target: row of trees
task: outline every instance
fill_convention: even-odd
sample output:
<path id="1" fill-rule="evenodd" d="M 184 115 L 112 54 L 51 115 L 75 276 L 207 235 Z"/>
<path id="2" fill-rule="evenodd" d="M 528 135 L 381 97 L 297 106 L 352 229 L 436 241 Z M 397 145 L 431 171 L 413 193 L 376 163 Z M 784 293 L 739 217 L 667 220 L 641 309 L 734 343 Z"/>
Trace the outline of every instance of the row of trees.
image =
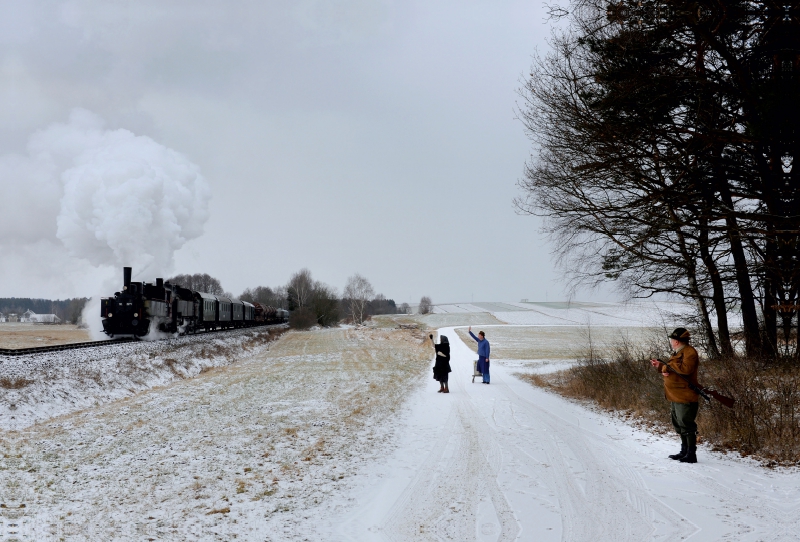
<path id="1" fill-rule="evenodd" d="M 404 311 L 408 313 L 408 305 L 404 304 L 398 307 L 394 301 L 375 291 L 368 279 L 357 273 L 348 278 L 341 296 L 334 287 L 313 279 L 311 272 L 307 269 L 302 269 L 292 275 L 286 286 L 274 288 L 265 287 L 247 288 L 240 299 L 251 301 L 258 301 L 291 311 L 291 323 L 294 327 L 305 328 L 315 325 L 330 326 L 344 320 L 357 324 L 361 324 L 372 315 L 393 314 Z"/>
<path id="2" fill-rule="evenodd" d="M 260 286 L 245 289 L 238 299 L 249 302 L 257 302 L 291 311 L 291 323 L 294 327 L 307 328 L 314 325 L 329 326 L 344 320 L 357 324 L 361 324 L 373 315 L 388 314 L 407 314 L 411 310 L 407 302 L 397 306 L 394 300 L 386 298 L 382 293 L 376 293 L 369 279 L 357 273 L 348 278 L 341 297 L 335 288 L 314 279 L 309 269 L 303 269 L 293 274 L 285 286 L 272 287 Z M 172 283 L 196 290 L 218 295 L 234 296 L 225 292 L 219 280 L 206 274 L 178 275 L 169 279 Z M 424 314 L 432 310 L 431 298 L 423 297 L 420 306 L 420 312 Z"/>
<path id="3" fill-rule="evenodd" d="M 520 184 L 524 194 L 516 203 L 521 211 L 544 216 L 558 256 L 574 286 L 614 281 L 636 297 L 666 294 L 693 299 L 710 355 L 732 355 L 735 338 L 727 317 L 732 310 L 741 311 L 746 353 L 758 357 L 796 356 L 800 279 L 800 169 L 794 169 L 794 158 L 800 158 L 800 25 L 796 6 L 760 1 L 578 0 L 557 15 L 570 17 L 567 29 L 554 35 L 552 53 L 537 60 L 520 94 L 524 100 L 519 113 L 536 150 Z"/>

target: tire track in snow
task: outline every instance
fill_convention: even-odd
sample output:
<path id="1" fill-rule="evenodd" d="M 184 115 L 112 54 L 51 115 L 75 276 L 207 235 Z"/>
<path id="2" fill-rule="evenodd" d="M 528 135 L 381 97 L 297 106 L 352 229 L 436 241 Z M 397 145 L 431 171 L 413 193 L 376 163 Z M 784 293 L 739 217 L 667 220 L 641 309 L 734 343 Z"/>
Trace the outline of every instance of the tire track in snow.
<path id="1" fill-rule="evenodd" d="M 519 530 L 510 507 L 497 483 L 497 473 L 501 459 L 501 452 L 498 446 L 487 438 L 488 432 L 481 424 L 485 424 L 463 393 L 456 393 L 452 389 L 450 397 L 456 399 L 446 423 L 437 440 L 433 453 L 429 454 L 412 482 L 397 500 L 381 528 L 391 540 L 401 541 L 416 540 L 489 540 L 511 541 L 515 539 Z M 476 506 L 479 502 L 481 512 L 476 526 Z M 463 383 L 457 385 L 463 392 Z"/>
<path id="2" fill-rule="evenodd" d="M 643 505 L 648 515 L 655 515 L 655 510 L 662 507 L 641 489 L 641 482 L 628 470 L 620 470 L 618 464 L 624 464 L 609 447 L 582 429 L 578 421 L 556 415 L 538 405 L 521 399 L 506 383 L 496 370 L 497 376 L 489 387 L 469 388 L 468 394 L 479 410 L 489 410 L 480 406 L 491 402 L 491 439 L 519 463 L 524 464 L 528 456 L 521 453 L 523 448 L 533 445 L 544 458 L 548 467 L 535 469 L 530 476 L 541 477 L 556 499 L 561 522 L 561 540 L 642 540 L 651 538 L 655 527 L 639 512 Z M 686 536 L 695 530 L 675 514 L 660 514 L 670 533 Z M 453 349 L 457 356 L 455 364 L 460 369 L 472 363 L 463 363 L 465 356 L 468 361 L 475 354 L 459 339 Z M 537 537 L 548 536 L 547 527 L 543 533 L 537 529 Z M 556 529 L 551 528 L 549 537 L 555 539 Z M 513 482 L 506 490 L 513 490 Z M 464 380 L 457 374 L 459 381 Z"/>
<path id="3" fill-rule="evenodd" d="M 697 528 L 649 494 L 637 473 L 627 465 L 627 461 L 600 439 L 570 422 L 534 405 L 523 401 L 505 385 L 505 399 L 511 412 L 506 418 L 515 421 L 513 428 L 507 428 L 506 433 L 515 437 L 508 441 L 508 449 L 522 459 L 523 447 L 517 442 L 538 442 L 548 459 L 547 479 L 557 493 L 562 522 L 562 540 L 653 540 L 683 538 L 695 532 Z M 660 526 L 653 525 L 655 519 Z"/>

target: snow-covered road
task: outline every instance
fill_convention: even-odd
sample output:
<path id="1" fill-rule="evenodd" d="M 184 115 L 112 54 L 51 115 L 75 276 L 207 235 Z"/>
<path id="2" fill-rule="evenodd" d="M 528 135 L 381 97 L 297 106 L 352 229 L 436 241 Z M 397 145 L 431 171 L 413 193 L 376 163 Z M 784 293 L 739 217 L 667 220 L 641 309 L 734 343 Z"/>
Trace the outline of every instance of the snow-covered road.
<path id="1" fill-rule="evenodd" d="M 500 362 L 492 361 L 492 385 L 471 384 L 472 361 L 477 358 L 450 327 L 439 331 L 450 338 L 453 372 L 450 377 L 451 394 L 438 394 L 435 380 L 411 398 L 395 452 L 378 465 L 372 465 L 362 473 L 360 489 L 353 494 L 349 511 L 319 526 L 328 540 L 344 540 L 573 541 L 712 540 L 798 540 L 800 520 L 800 472 L 770 471 L 745 460 L 730 458 L 701 449 L 697 465 L 681 465 L 665 457 L 677 449 L 677 438 L 654 436 L 516 379 Z"/>

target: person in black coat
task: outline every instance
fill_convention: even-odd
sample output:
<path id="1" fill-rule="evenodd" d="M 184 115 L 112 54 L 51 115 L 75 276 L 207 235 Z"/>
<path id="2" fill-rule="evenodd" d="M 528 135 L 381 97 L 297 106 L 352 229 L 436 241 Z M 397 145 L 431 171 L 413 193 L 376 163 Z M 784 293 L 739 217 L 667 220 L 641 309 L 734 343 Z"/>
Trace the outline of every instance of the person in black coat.
<path id="1" fill-rule="evenodd" d="M 438 345 L 434 343 L 434 347 L 436 354 L 435 364 L 433 368 L 434 379 L 440 382 L 440 388 L 439 393 L 449 393 L 448 378 L 451 371 L 450 364 L 450 346 L 447 336 L 442 336 Z M 430 337 L 433 343 L 433 336 L 431 333 Z"/>

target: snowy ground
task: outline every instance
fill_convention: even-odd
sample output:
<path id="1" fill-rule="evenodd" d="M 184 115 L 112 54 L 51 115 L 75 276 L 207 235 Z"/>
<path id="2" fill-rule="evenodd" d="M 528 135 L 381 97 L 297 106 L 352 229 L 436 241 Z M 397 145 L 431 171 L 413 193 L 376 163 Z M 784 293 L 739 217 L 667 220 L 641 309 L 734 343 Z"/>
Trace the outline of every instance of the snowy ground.
<path id="1" fill-rule="evenodd" d="M 187 336 L 167 340 L 124 343 L 93 348 L 14 357 L 0 357 L 0 429 L 22 429 L 36 422 L 123 398 L 180 379 L 193 377 L 208 369 L 233 363 L 245 355 L 253 355 L 269 350 L 271 340 L 281 326 L 273 326 L 272 332 L 267 327 Z"/>
<path id="2" fill-rule="evenodd" d="M 424 540 L 487 541 L 796 540 L 796 526 L 800 521 L 800 472 L 765 469 L 740 458 L 700 450 L 698 465 L 680 465 L 665 457 L 677 450 L 677 438 L 651 435 L 619 419 L 522 382 L 512 375 L 520 370 L 549 371 L 571 363 L 565 352 L 543 360 L 536 352 L 560 351 L 548 342 L 579 341 L 580 326 L 569 328 L 486 328 L 499 342 L 497 351 L 518 355 L 520 359 L 493 359 L 491 386 L 470 382 L 474 354 L 452 327 L 440 330 L 452 343 L 451 394 L 438 394 L 429 370 L 432 351 L 419 330 L 349 328 L 287 334 L 269 348 L 254 346 L 191 378 L 178 378 L 115 401 L 30 424 L 19 430 L 0 432 L 0 514 L 4 523 L 0 540 L 250 540 L 399 541 Z M 538 336 L 535 349 L 524 345 Z"/>
<path id="3" fill-rule="evenodd" d="M 476 336 L 479 330 L 483 330 L 491 345 L 492 357 L 505 360 L 537 360 L 537 365 L 540 360 L 574 360 L 586 356 L 590 345 L 599 353 L 608 352 L 620 345 L 623 340 L 632 345 L 652 345 L 663 350 L 669 346 L 663 328 L 634 327 L 622 328 L 614 326 L 531 326 L 505 325 L 503 326 L 475 326 L 472 330 Z M 468 334 L 468 329 L 463 327 L 456 331 L 463 340 L 477 353 L 477 344 Z"/>
<path id="4" fill-rule="evenodd" d="M 492 363 L 492 385 L 471 384 L 472 360 L 476 357 L 451 328 L 439 330 L 452 340 L 451 394 L 438 394 L 433 381 L 414 396 L 394 454 L 362 474 L 361 488 L 347 514 L 331 521 L 321 540 L 353 540 L 606 541 L 679 540 L 797 540 L 797 526 L 800 521 L 800 472 L 767 470 L 747 461 L 701 450 L 697 465 L 681 465 L 665 457 L 677 450 L 676 439 L 654 436 L 616 419 L 519 381 L 501 361 Z"/>
<path id="5" fill-rule="evenodd" d="M 693 312 L 692 308 L 684 303 L 669 302 L 638 301 L 629 303 L 589 302 L 486 302 L 463 304 L 443 304 L 434 306 L 434 315 L 459 316 L 485 314 L 505 324 L 552 326 L 586 326 L 645 327 L 672 327 L 683 322 L 684 316 Z M 442 323 L 439 327 L 467 324 L 478 325 L 473 321 L 466 322 Z M 731 326 L 738 326 L 738 317 L 729 317 Z"/>
<path id="6" fill-rule="evenodd" d="M 352 329 L 285 334 L 269 351 L 245 352 L 240 362 L 208 370 L 193 378 L 178 381 L 115 402 L 38 423 L 21 430 L 0 432 L 0 511 L 4 524 L 0 539 L 33 541 L 62 540 L 316 540 L 317 517 L 334 516 L 345 507 L 352 478 L 377 462 L 388 446 L 399 410 L 427 370 L 430 346 L 423 347 L 421 334 L 415 332 Z"/>

